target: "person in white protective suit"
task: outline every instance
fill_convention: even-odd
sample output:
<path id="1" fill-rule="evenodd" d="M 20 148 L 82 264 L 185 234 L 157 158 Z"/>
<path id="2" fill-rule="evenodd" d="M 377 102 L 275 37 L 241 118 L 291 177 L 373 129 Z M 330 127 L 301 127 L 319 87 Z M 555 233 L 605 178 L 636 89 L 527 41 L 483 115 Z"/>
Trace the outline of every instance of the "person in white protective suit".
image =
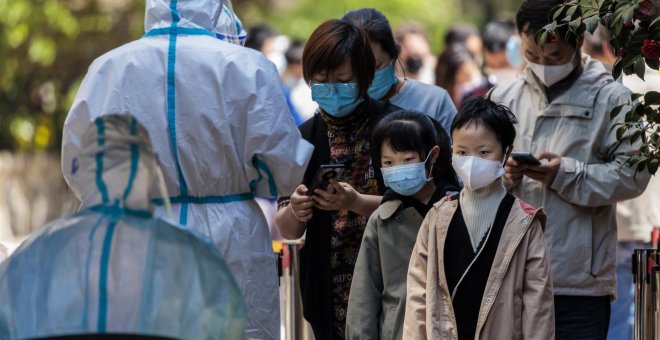
<path id="1" fill-rule="evenodd" d="M 232 25 L 221 25 L 221 14 L 231 10 L 231 4 L 218 0 L 146 0 L 145 37 L 108 52 L 94 61 L 81 85 L 65 123 L 62 150 L 62 165 L 65 178 L 69 181 L 77 165 L 75 157 L 82 145 L 80 137 L 86 126 L 98 116 L 129 111 L 145 124 L 159 158 L 173 206 L 175 219 L 183 225 L 201 232 L 211 239 L 231 269 L 247 301 L 248 311 L 247 338 L 278 339 L 280 334 L 278 279 L 275 259 L 266 221 L 254 199 L 256 195 L 270 197 L 292 192 L 301 180 L 313 147 L 301 138 L 287 106 L 275 67 L 261 53 L 218 39 L 218 33 L 229 36 L 241 36 Z"/>
<path id="2" fill-rule="evenodd" d="M 68 177 L 70 186 L 83 203 L 79 213 L 52 222 L 28 238 L 0 268 L 0 338 L 5 340 L 99 334 L 113 335 L 114 339 L 139 338 L 135 335 L 181 339 L 243 339 L 248 310 L 236 283 L 218 251 L 204 236 L 171 222 L 153 217 L 154 206 L 151 201 L 165 186 L 145 128 L 130 115 L 105 115 L 92 123 L 81 138 L 84 146 L 76 157 L 78 166 Z"/>

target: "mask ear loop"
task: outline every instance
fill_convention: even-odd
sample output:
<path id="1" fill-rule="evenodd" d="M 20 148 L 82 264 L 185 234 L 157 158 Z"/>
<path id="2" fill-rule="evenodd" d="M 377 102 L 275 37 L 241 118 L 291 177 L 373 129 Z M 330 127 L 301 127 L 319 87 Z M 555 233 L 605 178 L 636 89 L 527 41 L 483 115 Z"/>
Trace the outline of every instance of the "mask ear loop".
<path id="1" fill-rule="evenodd" d="M 507 146 L 504 153 L 504 158 L 501 163 L 501 166 L 504 167 L 508 158 L 507 155 L 508 155 L 509 147 L 510 146 Z"/>

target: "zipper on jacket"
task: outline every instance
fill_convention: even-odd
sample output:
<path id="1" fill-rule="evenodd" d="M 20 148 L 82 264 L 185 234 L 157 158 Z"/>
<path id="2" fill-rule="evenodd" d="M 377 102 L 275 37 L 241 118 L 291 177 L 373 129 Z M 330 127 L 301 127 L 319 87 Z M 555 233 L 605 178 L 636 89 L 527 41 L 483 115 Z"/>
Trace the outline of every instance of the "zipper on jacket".
<path id="1" fill-rule="evenodd" d="M 486 235 L 486 239 L 483 243 L 482 246 L 479 250 L 476 255 L 462 275 L 452 293 L 451 297 L 452 303 L 454 299 L 458 289 L 460 285 L 473 265 L 479 257 L 481 254 L 490 238 L 491 233 L 494 228 L 494 222 L 493 224 Z"/>

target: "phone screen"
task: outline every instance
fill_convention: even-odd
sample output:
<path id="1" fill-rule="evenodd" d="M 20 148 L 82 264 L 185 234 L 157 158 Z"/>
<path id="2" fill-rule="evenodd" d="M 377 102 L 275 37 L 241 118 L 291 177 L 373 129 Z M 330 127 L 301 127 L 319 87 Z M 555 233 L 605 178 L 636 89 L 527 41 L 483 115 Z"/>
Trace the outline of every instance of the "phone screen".
<path id="1" fill-rule="evenodd" d="M 313 195 L 315 189 L 319 189 L 327 191 L 330 184 L 329 181 L 332 179 L 340 178 L 343 174 L 344 168 L 344 164 L 333 164 L 331 165 L 322 165 L 317 172 L 314 178 L 308 188 L 308 195 Z"/>

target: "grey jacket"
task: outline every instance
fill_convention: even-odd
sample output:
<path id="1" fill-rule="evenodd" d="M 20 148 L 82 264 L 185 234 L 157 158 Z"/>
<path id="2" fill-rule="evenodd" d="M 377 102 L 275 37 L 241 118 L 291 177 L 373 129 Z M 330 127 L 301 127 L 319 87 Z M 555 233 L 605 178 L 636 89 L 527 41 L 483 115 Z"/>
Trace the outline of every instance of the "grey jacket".
<path id="1" fill-rule="evenodd" d="M 613 108 L 626 102 L 630 97 L 630 91 L 614 80 L 601 63 L 584 56 L 585 69 L 569 90 L 548 104 L 544 90 L 530 70 L 526 69 L 521 78 L 506 87 L 493 90 L 492 99 L 509 106 L 518 119 L 517 136 L 514 145 L 515 151 L 528 151 L 534 154 L 545 151 L 553 152 L 563 156 L 557 176 L 550 187 L 545 187 L 539 182 L 525 177 L 517 187 L 509 189 L 517 196 L 535 206 L 542 207 L 548 215 L 548 221 L 545 236 L 550 252 L 554 291 L 556 295 L 615 296 L 616 233 L 615 206 L 617 202 L 635 197 L 642 193 L 649 180 L 649 173 L 640 173 L 635 177 L 633 169 L 621 168 L 619 164 L 632 155 L 639 147 L 639 143 L 631 145 L 628 135 L 622 143 L 617 143 L 614 125 L 623 120 L 623 114 L 611 122 L 610 113 Z"/>
<path id="2" fill-rule="evenodd" d="M 405 312 L 406 292 L 406 281 L 409 262 L 419 229 L 424 219 L 413 207 L 403 208 L 401 200 L 392 200 L 384 203 L 373 213 L 366 227 L 354 272 L 349 298 L 347 316 L 346 339 L 401 339 Z"/>

